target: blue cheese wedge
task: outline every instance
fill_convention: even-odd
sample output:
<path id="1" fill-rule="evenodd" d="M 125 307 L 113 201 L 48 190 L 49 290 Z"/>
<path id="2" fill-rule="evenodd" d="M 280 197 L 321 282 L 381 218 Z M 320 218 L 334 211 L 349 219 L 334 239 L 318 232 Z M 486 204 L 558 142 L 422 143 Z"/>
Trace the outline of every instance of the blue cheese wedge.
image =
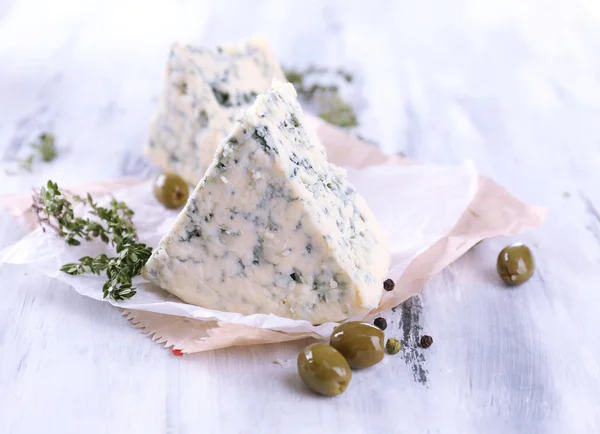
<path id="1" fill-rule="evenodd" d="M 216 310 L 246 314 L 269 313 L 288 318 L 307 320 L 314 324 L 342 320 L 362 314 L 378 305 L 389 264 L 388 245 L 378 223 L 363 199 L 347 181 L 345 171 L 329 163 L 324 148 L 305 123 L 293 86 L 274 80 L 272 89 L 257 98 L 254 104 L 238 120 L 232 132 L 220 145 L 213 161 L 171 229 L 163 238 L 145 267 L 144 276 L 188 303 Z"/>
<path id="2" fill-rule="evenodd" d="M 231 130 L 241 109 L 247 109 L 254 101 L 257 95 L 266 91 L 270 86 L 273 79 L 284 79 L 284 74 L 276 58 L 266 42 L 258 37 L 236 45 L 218 47 L 216 51 L 204 48 L 178 44 L 173 45 L 166 69 L 165 86 L 160 98 L 159 107 L 152 121 L 149 140 L 145 149 L 146 155 L 163 170 L 177 173 L 194 186 L 199 182 L 212 160 L 218 146 Z"/>

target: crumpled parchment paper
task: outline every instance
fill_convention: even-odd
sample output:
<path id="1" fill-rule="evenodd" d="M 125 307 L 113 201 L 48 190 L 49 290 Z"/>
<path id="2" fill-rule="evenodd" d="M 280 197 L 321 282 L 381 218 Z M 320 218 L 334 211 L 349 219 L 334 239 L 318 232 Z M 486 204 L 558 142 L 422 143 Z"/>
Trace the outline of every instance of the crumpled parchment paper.
<path id="1" fill-rule="evenodd" d="M 540 226 L 545 216 L 544 210 L 524 204 L 489 179 L 479 176 L 470 162 L 454 167 L 414 164 L 396 156 L 387 156 L 377 149 L 318 119 L 310 117 L 311 121 L 326 149 L 331 161 L 347 169 L 350 180 L 366 200 L 388 235 L 392 254 L 392 264 L 389 275 L 397 284 L 393 291 L 383 293 L 380 306 L 366 317 L 397 305 L 420 291 L 428 279 L 459 257 L 482 238 L 514 234 Z M 244 316 L 240 314 L 216 311 L 187 304 L 142 278 L 137 279 L 138 292 L 132 299 L 121 302 L 103 299 L 101 289 L 105 277 L 92 275 L 72 276 L 59 272 L 61 264 L 77 261 L 80 256 L 112 252 L 104 243 L 95 242 L 72 248 L 55 235 L 37 228 L 21 240 L 0 252 L 0 263 L 24 265 L 68 284 L 81 294 L 125 309 L 124 314 L 137 327 L 157 341 L 189 353 L 231 346 L 278 342 L 311 337 L 327 337 L 336 324 L 330 323 L 315 326 L 307 322 L 261 314 Z M 178 213 L 163 208 L 153 197 L 149 180 L 124 179 L 83 186 L 64 186 L 77 195 L 89 192 L 96 198 L 109 194 L 126 202 L 136 213 L 134 220 L 140 240 L 155 247 Z M 35 228 L 35 219 L 28 207 L 31 202 L 30 195 L 13 195 L 0 198 L 0 205 Z M 110 200 L 107 195 L 101 202 Z"/>

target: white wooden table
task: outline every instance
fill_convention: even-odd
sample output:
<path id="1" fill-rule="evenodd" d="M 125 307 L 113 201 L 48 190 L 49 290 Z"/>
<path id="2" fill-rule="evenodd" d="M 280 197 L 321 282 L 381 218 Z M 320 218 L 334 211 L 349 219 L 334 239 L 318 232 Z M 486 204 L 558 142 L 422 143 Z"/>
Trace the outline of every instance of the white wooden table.
<path id="1" fill-rule="evenodd" d="M 479 168 L 526 201 L 549 207 L 549 218 L 542 230 L 519 237 L 535 250 L 537 273 L 528 284 L 512 290 L 502 286 L 495 273 L 495 257 L 509 239 L 488 240 L 477 246 L 426 285 L 423 295 L 388 313 L 388 334 L 405 340 L 405 352 L 372 369 L 356 373 L 347 392 L 332 400 L 307 393 L 294 371 L 297 351 L 307 342 L 229 349 L 178 358 L 134 329 L 114 307 L 79 296 L 65 286 L 15 267 L 0 268 L 0 433 L 388 433 L 600 433 L 600 7 L 588 1 L 380 1 L 256 1 L 52 0 L 0 0 L 0 158 L 5 169 L 27 154 L 28 143 L 41 131 L 54 131 L 63 149 L 55 163 L 36 165 L 31 175 L 0 175 L 0 194 L 25 191 L 49 178 L 69 185 L 154 171 L 140 151 L 162 82 L 162 71 L 170 43 L 175 40 L 213 44 L 241 39 L 256 32 L 268 37 L 284 65 L 301 67 L 310 64 L 349 67 L 358 79 L 352 99 L 359 108 L 363 134 L 378 141 L 386 152 L 402 152 L 415 160 L 449 164 L 472 158 Z M 0 248 L 17 240 L 26 230 L 6 214 L 0 214 Z M 434 345 L 428 350 L 415 349 L 416 338 L 424 332 L 434 336 Z"/>

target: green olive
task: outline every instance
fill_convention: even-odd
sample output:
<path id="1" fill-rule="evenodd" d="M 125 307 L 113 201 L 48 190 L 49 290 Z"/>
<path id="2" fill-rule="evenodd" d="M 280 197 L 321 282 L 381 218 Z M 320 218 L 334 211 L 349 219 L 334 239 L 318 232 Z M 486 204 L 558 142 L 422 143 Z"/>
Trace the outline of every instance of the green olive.
<path id="1" fill-rule="evenodd" d="M 335 396 L 343 393 L 346 389 L 351 379 L 352 375 L 351 370 L 348 363 L 340 353 L 335 349 L 327 344 L 317 343 L 308 346 L 303 349 L 298 356 L 297 363 L 299 375 L 307 386 L 314 391 L 320 394 L 328 396 Z"/>
<path id="2" fill-rule="evenodd" d="M 384 334 L 381 329 L 371 324 L 365 322 L 351 321 L 342 324 L 335 328 L 330 338 L 330 345 L 338 350 L 346 359 L 352 368 L 366 368 L 374 365 L 380 362 L 384 357 Z"/>
<path id="3" fill-rule="evenodd" d="M 500 253 L 497 260 L 497 272 L 505 283 L 509 285 L 517 285 L 525 282 L 530 279 L 533 274 L 535 267 L 531 250 L 525 245 L 521 243 L 517 243 L 505 247 Z"/>
<path id="4" fill-rule="evenodd" d="M 154 184 L 154 194 L 158 201 L 168 209 L 177 209 L 184 206 L 189 196 L 189 188 L 187 184 L 179 175 L 172 173 L 164 173 L 157 177 Z"/>

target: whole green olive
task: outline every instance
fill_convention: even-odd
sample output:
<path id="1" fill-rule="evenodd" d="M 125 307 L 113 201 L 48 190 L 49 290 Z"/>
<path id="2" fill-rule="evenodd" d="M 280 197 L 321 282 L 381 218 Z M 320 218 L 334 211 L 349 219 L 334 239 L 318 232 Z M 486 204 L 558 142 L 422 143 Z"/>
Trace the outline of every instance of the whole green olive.
<path id="1" fill-rule="evenodd" d="M 351 321 L 342 324 L 335 328 L 330 338 L 330 345 L 338 350 L 346 359 L 352 368 L 366 368 L 374 365 L 380 362 L 384 357 L 384 334 L 381 329 L 371 324 L 365 322 Z"/>
<path id="2" fill-rule="evenodd" d="M 155 180 L 153 190 L 155 196 L 160 203 L 169 209 L 177 209 L 184 206 L 189 196 L 189 188 L 187 184 L 179 175 L 172 173 L 165 173 L 158 176 Z"/>
<path id="3" fill-rule="evenodd" d="M 527 246 L 521 243 L 517 243 L 505 247 L 500 253 L 497 260 L 497 272 L 505 283 L 509 285 L 517 285 L 525 282 L 530 279 L 533 274 L 535 267 L 532 252 Z"/>
<path id="4" fill-rule="evenodd" d="M 343 393 L 346 389 L 351 379 L 352 375 L 351 370 L 348 363 L 340 353 L 335 349 L 327 344 L 317 343 L 308 346 L 303 349 L 298 356 L 297 363 L 299 375 L 307 386 L 314 391 L 320 394 L 328 396 L 335 396 Z"/>

